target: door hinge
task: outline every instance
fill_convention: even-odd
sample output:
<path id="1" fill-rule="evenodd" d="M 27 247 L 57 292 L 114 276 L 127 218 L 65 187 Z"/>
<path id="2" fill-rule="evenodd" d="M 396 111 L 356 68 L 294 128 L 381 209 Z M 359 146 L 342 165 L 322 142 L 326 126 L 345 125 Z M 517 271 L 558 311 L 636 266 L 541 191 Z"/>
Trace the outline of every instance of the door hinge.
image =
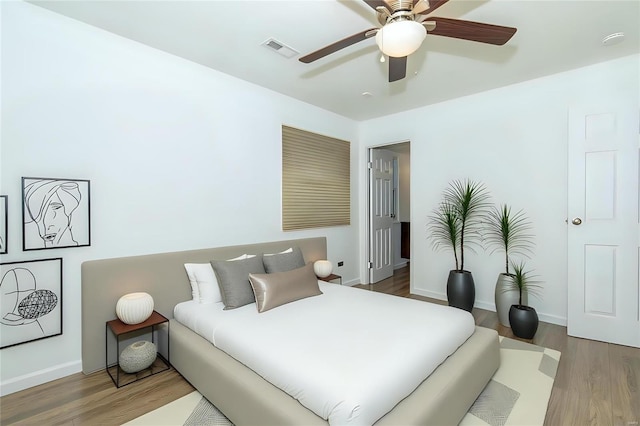
<path id="1" fill-rule="evenodd" d="M 374 268 L 373 267 L 373 262 L 369 261 L 370 262 L 367 262 L 369 270 L 370 269 Z"/>
<path id="2" fill-rule="evenodd" d="M 368 169 L 372 169 L 373 167 L 373 162 L 369 161 L 367 164 Z"/>

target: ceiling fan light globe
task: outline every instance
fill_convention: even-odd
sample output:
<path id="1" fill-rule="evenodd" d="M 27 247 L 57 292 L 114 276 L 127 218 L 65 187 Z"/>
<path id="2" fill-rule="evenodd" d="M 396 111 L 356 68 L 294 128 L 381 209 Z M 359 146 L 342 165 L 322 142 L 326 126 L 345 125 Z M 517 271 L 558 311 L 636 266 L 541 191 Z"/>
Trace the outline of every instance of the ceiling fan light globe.
<path id="1" fill-rule="evenodd" d="M 385 55 L 393 57 L 404 57 L 409 55 L 416 51 L 421 45 L 427 34 L 425 27 L 421 24 L 415 21 L 409 20 L 393 22 L 386 25 L 379 30 L 376 35 L 376 42 L 379 48 Z"/>

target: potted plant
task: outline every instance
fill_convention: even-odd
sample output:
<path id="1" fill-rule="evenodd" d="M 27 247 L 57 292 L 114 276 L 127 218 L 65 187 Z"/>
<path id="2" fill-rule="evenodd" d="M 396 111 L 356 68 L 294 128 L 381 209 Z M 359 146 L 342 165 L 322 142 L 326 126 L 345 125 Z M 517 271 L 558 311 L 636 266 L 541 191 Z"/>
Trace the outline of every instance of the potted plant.
<path id="1" fill-rule="evenodd" d="M 509 319 L 512 331 L 515 336 L 525 339 L 533 339 L 538 327 L 539 322 L 536 310 L 532 307 L 523 302 L 522 295 L 526 292 L 531 295 L 535 296 L 539 296 L 540 282 L 536 280 L 530 275 L 531 271 L 525 271 L 525 264 L 523 260 L 518 264 L 512 262 L 513 273 L 511 277 L 511 283 L 512 287 L 518 290 L 519 296 L 518 303 L 511 306 L 509 312 Z"/>
<path id="2" fill-rule="evenodd" d="M 513 214 L 510 206 L 503 204 L 490 210 L 485 231 L 485 242 L 488 247 L 493 247 L 491 254 L 497 251 L 502 251 L 504 255 L 505 272 L 499 274 L 495 289 L 495 300 L 496 310 L 500 322 L 503 326 L 510 327 L 509 318 L 509 312 L 511 305 L 515 304 L 521 297 L 524 304 L 529 300 L 526 292 L 520 296 L 518 291 L 510 283 L 513 276 L 509 271 L 510 255 L 517 254 L 527 257 L 532 253 L 533 241 L 533 236 L 530 232 L 532 226 L 522 209 Z"/>
<path id="3" fill-rule="evenodd" d="M 429 236 L 435 250 L 445 249 L 453 252 L 456 268 L 450 271 L 447 283 L 447 297 L 449 305 L 471 311 L 475 300 L 475 286 L 471 272 L 464 270 L 465 248 L 473 251 L 473 247 L 481 244 L 481 235 L 480 230 L 489 207 L 489 195 L 485 187 L 480 183 L 467 179 L 465 180 L 453 180 L 443 194 L 443 199 L 437 208 L 429 218 Z"/>

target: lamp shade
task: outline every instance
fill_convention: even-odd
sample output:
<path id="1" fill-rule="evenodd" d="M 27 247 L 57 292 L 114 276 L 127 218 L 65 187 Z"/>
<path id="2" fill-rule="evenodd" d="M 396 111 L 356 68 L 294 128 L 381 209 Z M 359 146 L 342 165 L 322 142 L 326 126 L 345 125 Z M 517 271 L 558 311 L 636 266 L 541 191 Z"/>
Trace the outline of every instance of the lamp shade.
<path id="1" fill-rule="evenodd" d="M 147 293 L 141 292 L 137 292 L 124 295 L 118 301 L 116 305 L 116 314 L 119 319 L 126 324 L 138 324 L 143 322 L 151 316 L 154 308 L 154 302 L 152 296 Z"/>
<path id="2" fill-rule="evenodd" d="M 314 263 L 314 271 L 317 277 L 323 278 L 329 276 L 332 272 L 333 267 L 331 262 L 327 260 L 319 260 L 315 262 Z"/>
<path id="3" fill-rule="evenodd" d="M 409 20 L 403 20 L 389 23 L 382 27 L 376 34 L 376 42 L 381 51 L 387 56 L 396 57 L 405 57 L 416 51 L 421 45 L 427 34 L 425 27 L 421 24 L 415 21 Z"/>

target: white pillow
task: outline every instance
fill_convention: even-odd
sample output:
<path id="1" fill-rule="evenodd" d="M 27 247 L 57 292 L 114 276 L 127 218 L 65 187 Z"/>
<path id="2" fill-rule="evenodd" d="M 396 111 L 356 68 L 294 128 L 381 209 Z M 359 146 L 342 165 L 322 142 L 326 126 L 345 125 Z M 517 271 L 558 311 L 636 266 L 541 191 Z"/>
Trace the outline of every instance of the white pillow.
<path id="1" fill-rule="evenodd" d="M 254 255 L 244 254 L 232 259 L 228 259 L 228 261 L 244 260 L 246 259 L 255 257 L 257 255 Z"/>
<path id="2" fill-rule="evenodd" d="M 199 292 L 198 283 L 195 277 L 195 273 L 193 271 L 198 264 L 193 264 L 187 263 L 189 264 L 184 264 L 192 290 L 192 300 L 199 302 L 200 298 Z"/>
<path id="3" fill-rule="evenodd" d="M 222 300 L 217 279 L 210 263 L 204 263 L 200 264 L 192 263 L 184 264 L 192 289 L 193 300 L 203 304 L 208 304 L 222 301 Z"/>
<path id="4" fill-rule="evenodd" d="M 277 253 L 266 253 L 262 255 L 264 256 L 272 256 L 278 254 L 284 254 L 293 252 L 293 248 L 291 246 L 290 248 L 281 252 Z"/>

